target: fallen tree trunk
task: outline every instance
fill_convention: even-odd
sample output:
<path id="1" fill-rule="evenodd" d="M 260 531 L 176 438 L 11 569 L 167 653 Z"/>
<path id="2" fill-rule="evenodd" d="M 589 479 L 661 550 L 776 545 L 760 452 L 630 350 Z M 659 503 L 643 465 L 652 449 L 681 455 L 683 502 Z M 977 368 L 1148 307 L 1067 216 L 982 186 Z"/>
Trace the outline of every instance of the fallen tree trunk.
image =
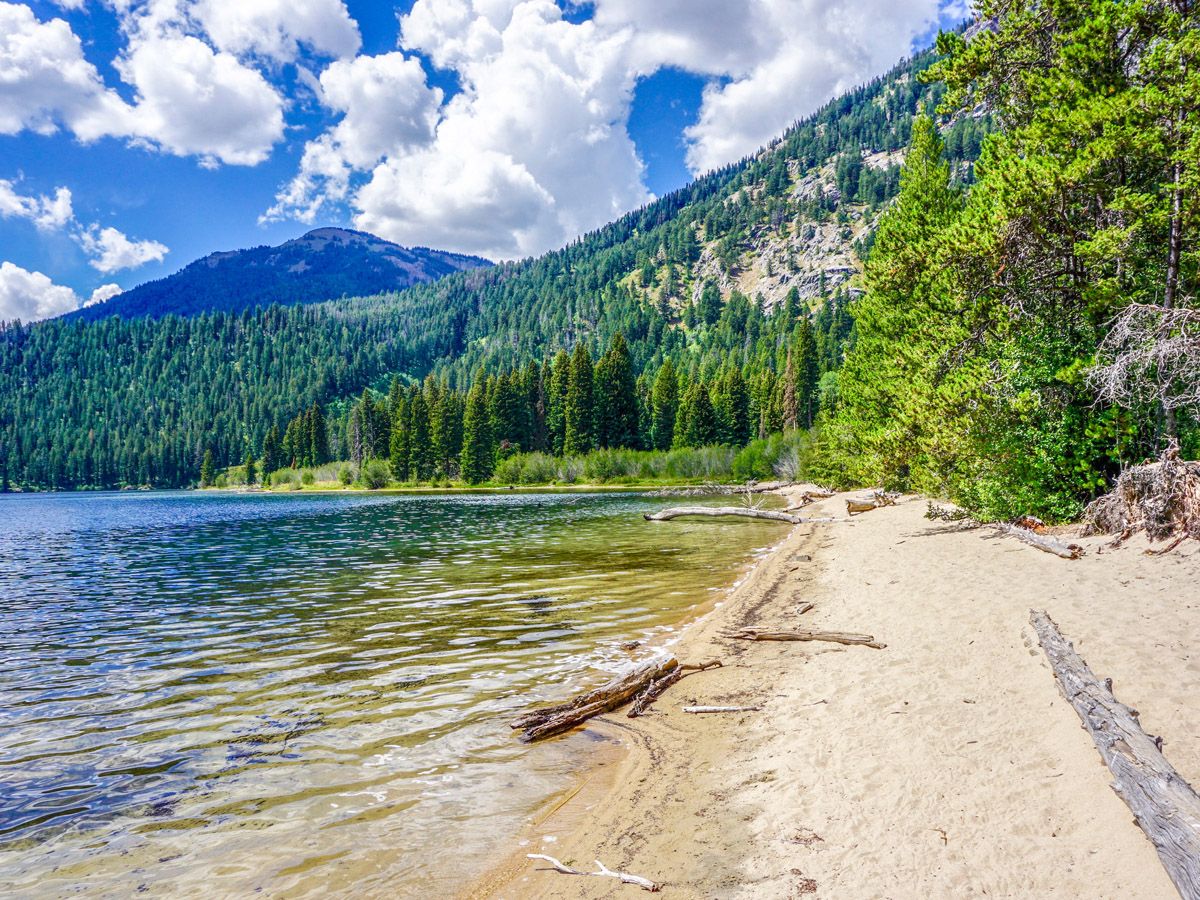
<path id="1" fill-rule="evenodd" d="M 688 706 L 683 708 L 683 713 L 696 714 L 727 713 L 735 713 L 760 711 L 762 707 L 756 706 Z"/>
<path id="2" fill-rule="evenodd" d="M 610 711 L 629 700 L 651 683 L 678 668 L 679 662 L 672 656 L 655 658 L 641 665 L 629 673 L 563 704 L 529 711 L 512 722 L 510 727 L 523 730 L 522 741 L 532 742 L 564 732 L 593 717 Z"/>
<path id="3" fill-rule="evenodd" d="M 676 667 L 662 676 L 652 681 L 636 698 L 627 716 L 632 719 L 643 715 L 652 704 L 670 687 L 687 675 L 713 668 L 723 666 L 722 660 L 715 659 L 699 664 L 684 664 Z"/>
<path id="4" fill-rule="evenodd" d="M 1200 797 L 1161 754 L 1161 740 L 1146 735 L 1134 710 L 1116 700 L 1108 684 L 1100 682 L 1045 612 L 1031 611 L 1030 621 L 1051 664 L 1061 693 L 1074 707 L 1114 777 L 1113 787 L 1134 813 L 1136 821 L 1154 845 L 1167 872 L 1184 900 L 1200 899 Z"/>
<path id="5" fill-rule="evenodd" d="M 1065 544 L 1049 536 L 1037 533 L 1027 528 L 1005 523 L 998 523 L 993 526 L 1000 531 L 1042 551 L 1050 553 L 1061 558 L 1074 560 L 1083 556 L 1085 552 L 1083 548 L 1076 544 Z"/>
<path id="6" fill-rule="evenodd" d="M 746 507 L 672 507 L 652 514 L 648 513 L 643 516 L 648 521 L 667 521 L 686 516 L 729 517 L 733 516 L 786 522 L 792 524 L 800 524 L 806 520 L 782 511 L 757 509 Z"/>
<path id="7" fill-rule="evenodd" d="M 850 633 L 805 631 L 764 632 L 753 629 L 746 629 L 728 636 L 732 638 L 755 641 L 784 641 L 829 642 L 847 645 L 860 645 L 883 650 L 887 645 L 876 641 L 872 635 Z"/>

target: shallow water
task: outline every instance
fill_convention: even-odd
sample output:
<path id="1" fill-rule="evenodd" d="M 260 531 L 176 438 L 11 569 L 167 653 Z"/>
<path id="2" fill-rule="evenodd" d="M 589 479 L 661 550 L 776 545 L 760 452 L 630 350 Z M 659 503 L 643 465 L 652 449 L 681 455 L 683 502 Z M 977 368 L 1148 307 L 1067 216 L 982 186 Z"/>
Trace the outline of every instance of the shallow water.
<path id="1" fill-rule="evenodd" d="M 331 895 L 445 896 L 495 862 L 537 808 L 573 782 L 592 740 L 585 732 L 529 748 L 517 742 L 505 724 L 507 715 L 535 700 L 560 699 L 629 662 L 619 643 L 636 638 L 662 644 L 677 623 L 736 579 L 753 557 L 783 536 L 782 526 L 738 519 L 644 523 L 641 514 L 671 502 L 631 494 L 462 496 L 206 495 L 176 494 L 0 496 L 0 892 L 53 897 L 79 891 L 120 897 L 139 890 L 158 896 Z"/>

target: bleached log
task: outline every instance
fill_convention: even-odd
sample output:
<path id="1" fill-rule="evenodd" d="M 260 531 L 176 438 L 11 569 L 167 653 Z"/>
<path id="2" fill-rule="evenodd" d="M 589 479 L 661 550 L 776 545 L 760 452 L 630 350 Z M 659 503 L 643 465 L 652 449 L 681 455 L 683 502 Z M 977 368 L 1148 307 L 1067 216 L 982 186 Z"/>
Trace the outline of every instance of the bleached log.
<path id="1" fill-rule="evenodd" d="M 1050 553 L 1064 559 L 1078 559 L 1084 555 L 1084 548 L 1076 544 L 1065 544 L 1047 535 L 1037 533 L 1027 528 L 1005 523 L 998 523 L 994 526 L 1000 531 L 1042 551 Z"/>
<path id="2" fill-rule="evenodd" d="M 646 521 L 666 521 L 685 516 L 730 517 L 744 517 L 785 522 L 791 524 L 801 524 L 805 519 L 782 511 L 757 509 L 746 507 L 673 507 L 651 514 L 643 514 Z"/>
<path id="3" fill-rule="evenodd" d="M 1108 685 L 1098 679 L 1044 611 L 1031 611 L 1030 621 L 1049 660 L 1061 693 L 1074 707 L 1114 777 L 1113 787 L 1134 813 L 1135 819 L 1157 850 L 1162 863 L 1181 896 L 1187 900 L 1200 899 L 1200 797 L 1161 754 L 1162 741 L 1145 734 L 1135 711 L 1117 700 Z"/>
<path id="4" fill-rule="evenodd" d="M 629 673 L 563 704 L 529 711 L 513 721 L 510 727 L 524 730 L 521 741 L 532 742 L 564 732 L 595 716 L 608 712 L 628 701 L 650 684 L 678 667 L 677 659 L 671 656 L 656 658 L 644 663 Z"/>
<path id="5" fill-rule="evenodd" d="M 544 854 L 527 854 L 527 858 L 531 860 L 541 860 L 547 862 L 557 871 L 563 874 L 590 877 L 613 877 L 618 879 L 623 883 L 635 885 L 649 892 L 657 892 L 661 891 L 661 886 L 648 879 L 627 873 L 611 870 L 598 860 L 594 860 L 599 870 L 595 872 L 588 872 L 571 868 L 555 858 Z"/>
<path id="6" fill-rule="evenodd" d="M 745 629 L 729 636 L 733 638 L 754 641 L 790 641 L 813 642 L 829 642 L 847 645 L 860 645 L 883 650 L 887 645 L 876 641 L 872 635 L 850 633 L 805 631 L 764 632 L 753 629 Z"/>
<path id="7" fill-rule="evenodd" d="M 750 712 L 758 711 L 762 708 L 758 706 L 688 706 L 683 708 L 683 713 L 698 714 Z"/>

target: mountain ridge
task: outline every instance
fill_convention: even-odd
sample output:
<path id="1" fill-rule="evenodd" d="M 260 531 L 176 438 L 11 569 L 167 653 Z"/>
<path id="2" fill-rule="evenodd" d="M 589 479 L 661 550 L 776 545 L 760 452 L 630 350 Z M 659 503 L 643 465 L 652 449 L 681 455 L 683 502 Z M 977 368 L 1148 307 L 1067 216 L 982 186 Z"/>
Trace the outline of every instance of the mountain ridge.
<path id="1" fill-rule="evenodd" d="M 68 315 L 86 322 L 112 316 L 158 318 L 172 314 L 186 316 L 215 311 L 238 311 L 272 305 L 291 305 L 322 302 L 349 296 L 362 296 L 396 292 L 461 271 L 492 266 L 492 262 L 479 257 L 422 247 L 405 247 L 366 232 L 326 225 L 284 243 L 213 252 L 192 262 L 171 275 L 141 284 L 104 302 L 89 306 Z"/>

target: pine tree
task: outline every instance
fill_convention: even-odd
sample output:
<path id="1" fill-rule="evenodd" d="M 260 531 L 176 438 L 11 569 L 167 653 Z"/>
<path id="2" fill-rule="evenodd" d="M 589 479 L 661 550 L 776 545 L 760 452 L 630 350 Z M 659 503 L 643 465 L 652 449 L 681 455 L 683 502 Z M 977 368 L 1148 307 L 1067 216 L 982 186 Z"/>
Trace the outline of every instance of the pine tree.
<path id="1" fill-rule="evenodd" d="M 205 450 L 200 469 L 200 487 L 208 487 L 212 486 L 215 480 L 215 467 L 213 453 L 211 448 Z M 5 482 L 5 487 L 7 487 L 7 471 L 4 472 Z"/>
<path id="2" fill-rule="evenodd" d="M 669 357 L 660 367 L 653 386 L 651 404 L 651 439 L 654 450 L 670 450 L 674 440 L 679 397 L 678 376 Z"/>
<path id="3" fill-rule="evenodd" d="M 311 418 L 309 430 L 309 442 L 308 451 L 312 466 L 322 465 L 330 460 L 328 445 L 328 436 L 326 419 L 320 405 L 314 403 L 311 412 Z"/>
<path id="4" fill-rule="evenodd" d="M 578 343 L 572 355 L 565 408 L 564 455 L 583 455 L 594 449 L 593 365 L 589 351 L 583 343 Z"/>
<path id="5" fill-rule="evenodd" d="M 600 447 L 633 447 L 637 446 L 638 424 L 638 411 L 635 380 L 631 358 L 624 336 L 618 332 L 614 337 L 610 347 L 595 368 L 594 379 L 596 442 Z"/>
<path id="6" fill-rule="evenodd" d="M 571 368 L 571 359 L 565 350 L 560 350 L 554 358 L 549 388 L 547 424 L 551 445 L 551 453 L 556 456 L 563 456 L 566 433 L 566 410 Z"/>
<path id="7" fill-rule="evenodd" d="M 245 481 L 247 485 L 254 485 L 257 480 L 257 470 L 255 457 L 251 451 L 247 451 L 244 463 L 245 471 Z"/>
<path id="8" fill-rule="evenodd" d="M 263 440 L 262 451 L 262 466 L 264 473 L 272 473 L 285 466 L 279 430 L 277 425 L 272 425 Z"/>
<path id="9" fill-rule="evenodd" d="M 818 405 L 817 400 L 817 385 L 819 374 L 817 350 L 811 322 L 805 315 L 798 326 L 795 344 L 795 388 L 798 413 L 798 423 L 809 429 L 813 426 Z"/>
<path id="10" fill-rule="evenodd" d="M 490 420 L 484 386 L 482 379 L 477 379 L 468 393 L 463 422 L 463 444 L 461 454 L 461 473 L 463 480 L 470 484 L 477 484 L 487 480 L 492 475 L 494 463 L 494 452 L 490 428 Z"/>
<path id="11" fill-rule="evenodd" d="M 789 351 L 783 377 L 779 385 L 783 429 L 791 431 L 797 429 L 799 421 L 799 404 L 796 387 L 796 372 L 793 359 L 793 354 Z"/>
<path id="12" fill-rule="evenodd" d="M 389 459 L 393 476 L 399 482 L 409 482 L 411 471 L 410 410 L 408 396 L 401 389 L 392 391 L 390 398 L 392 402 L 391 412 L 394 425 L 390 438 Z M 393 388 L 397 388 L 398 384 L 394 383 Z"/>
<path id="13" fill-rule="evenodd" d="M 747 444 L 750 434 L 750 401 L 748 388 L 739 368 L 731 366 L 717 385 L 715 409 L 718 423 L 718 434 L 720 442 L 727 445 L 739 447 Z"/>
<path id="14" fill-rule="evenodd" d="M 418 387 L 414 387 L 409 398 L 409 424 L 410 462 L 409 471 L 412 478 L 418 481 L 427 481 L 432 477 L 435 463 L 435 449 L 431 441 L 429 413 L 424 394 Z"/>
<path id="15" fill-rule="evenodd" d="M 709 327 L 716 325 L 722 312 L 722 304 L 720 291 L 716 284 L 710 281 L 705 283 L 701 293 L 698 315 L 701 321 Z"/>

